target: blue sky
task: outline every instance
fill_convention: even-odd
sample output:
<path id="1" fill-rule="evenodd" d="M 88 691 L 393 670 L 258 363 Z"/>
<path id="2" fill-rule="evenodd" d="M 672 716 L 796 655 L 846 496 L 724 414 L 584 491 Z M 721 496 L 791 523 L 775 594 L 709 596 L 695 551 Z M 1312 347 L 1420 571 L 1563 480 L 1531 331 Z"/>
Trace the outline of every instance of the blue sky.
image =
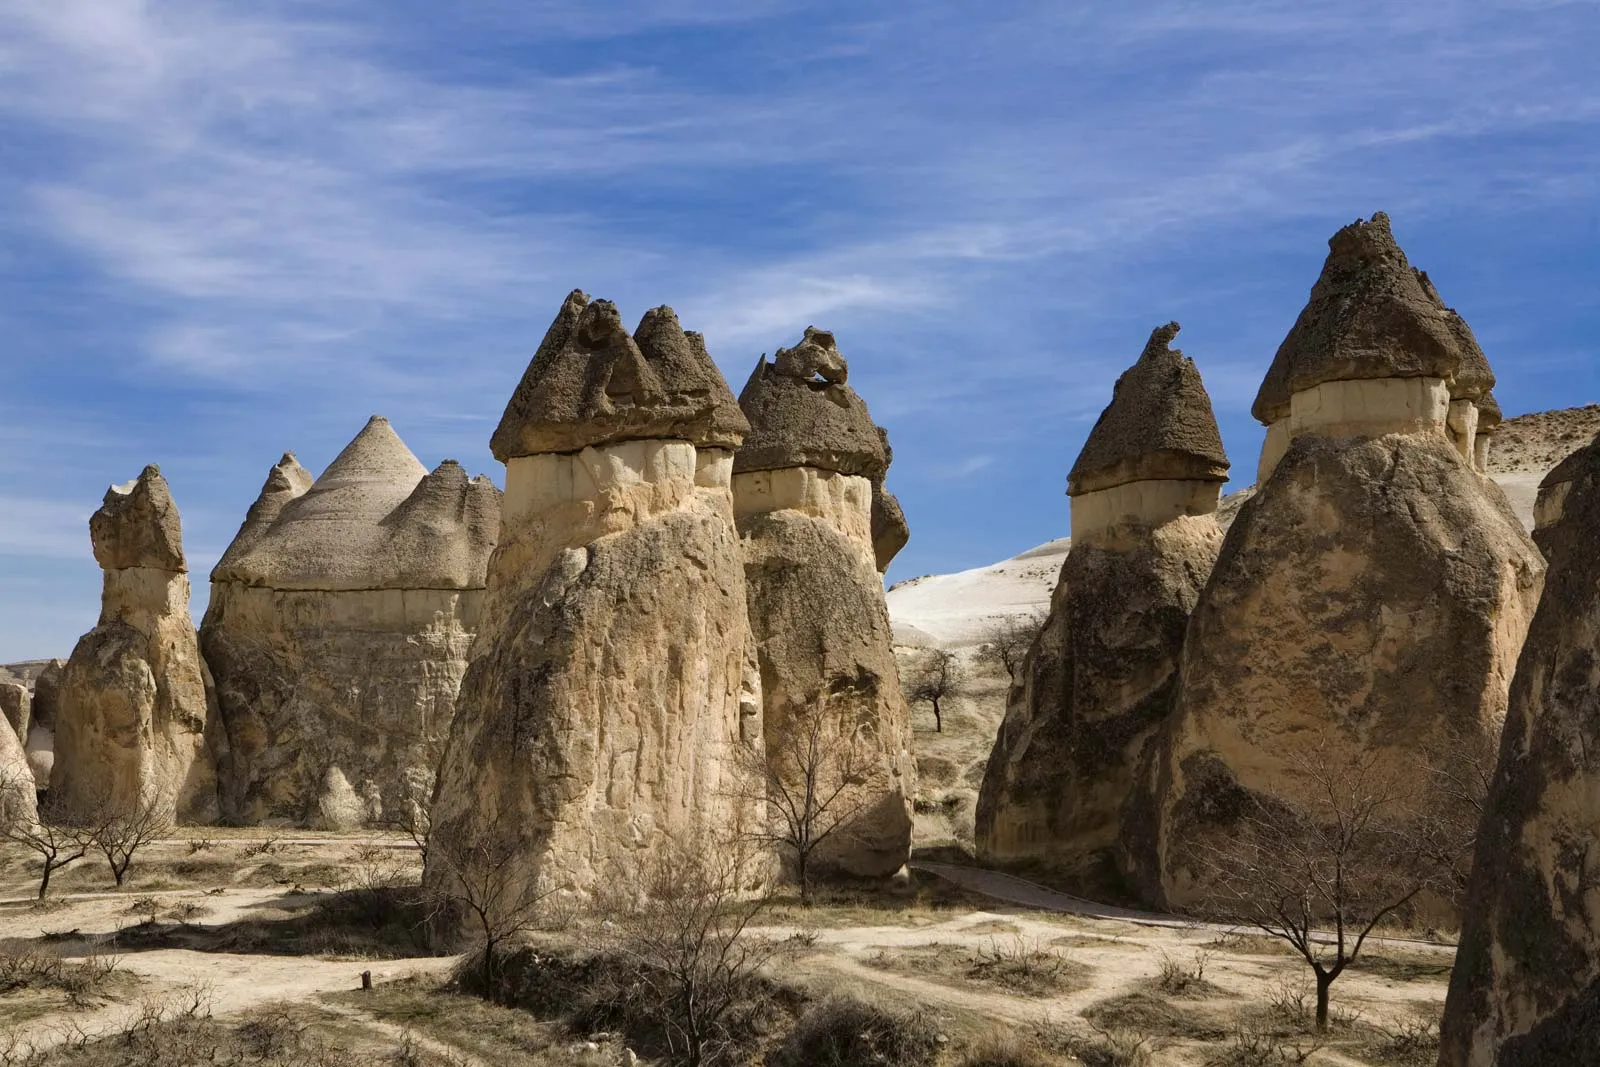
<path id="1" fill-rule="evenodd" d="M 1507 413 L 1600 400 L 1592 346 L 1600 320 L 1600 5 L 1592 0 L 905 3 L 339 0 L 0 0 L 0 661 L 67 653 L 97 615 L 98 581 L 85 523 L 106 487 L 157 461 L 173 484 L 198 589 L 283 449 L 318 472 L 374 412 L 383 412 L 428 467 L 449 456 L 504 481 L 486 446 L 503 405 L 563 295 L 574 286 L 616 301 L 630 320 L 662 302 L 701 332 L 736 390 L 756 359 L 816 324 L 837 332 L 857 386 L 897 448 L 891 479 L 915 531 L 890 579 L 984 564 L 1067 532 L 1066 471 L 1118 375 L 1157 324 L 1175 317 L 1211 391 L 1240 485 L 1249 482 L 1260 437 L 1247 409 L 1273 351 L 1303 302 L 1334 228 L 1383 208 L 1404 247 L 1474 327 L 1496 368 Z"/>

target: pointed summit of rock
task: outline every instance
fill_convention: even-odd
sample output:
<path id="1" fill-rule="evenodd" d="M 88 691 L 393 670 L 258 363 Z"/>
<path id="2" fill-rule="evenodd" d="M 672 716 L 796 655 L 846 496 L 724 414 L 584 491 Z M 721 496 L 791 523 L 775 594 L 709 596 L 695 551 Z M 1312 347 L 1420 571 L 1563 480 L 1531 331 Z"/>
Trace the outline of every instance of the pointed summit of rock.
<path id="1" fill-rule="evenodd" d="M 634 336 L 627 334 L 615 305 L 574 290 L 566 299 L 516 389 L 491 440 L 491 452 L 504 463 L 517 456 L 574 452 L 597 445 L 640 439 L 680 439 L 702 447 L 737 448 L 745 427 L 729 390 L 697 334 L 685 334 L 670 307 L 648 311 Z"/>
<path id="2" fill-rule="evenodd" d="M 113 485 L 107 490 L 101 507 L 90 518 L 90 532 L 95 559 L 104 570 L 144 567 L 175 572 L 187 571 L 182 546 L 181 523 L 168 486 L 158 467 L 151 465 L 145 467 L 137 479 L 122 485 Z"/>
<path id="3" fill-rule="evenodd" d="M 771 364 L 763 356 L 738 399 L 752 429 L 735 458 L 735 473 L 803 466 L 881 480 L 888 464 L 884 441 L 859 395 L 846 384 L 849 370 L 832 333 L 808 326 L 801 342 L 792 348 L 779 349 Z"/>
<path id="4" fill-rule="evenodd" d="M 234 576 L 235 569 L 242 558 L 261 538 L 277 519 L 285 505 L 309 490 L 314 481 L 313 477 L 298 461 L 293 452 L 287 450 L 271 469 L 256 500 L 251 506 L 239 531 L 211 572 L 211 581 L 225 580 Z"/>
<path id="5" fill-rule="evenodd" d="M 1474 397 L 1493 385 L 1493 377 L 1464 320 L 1444 306 L 1430 280 L 1412 267 L 1394 238 L 1388 216 L 1381 212 L 1340 229 L 1329 241 L 1329 253 L 1308 302 L 1280 346 L 1251 410 L 1258 421 L 1270 425 L 1288 414 L 1292 394 L 1326 382 L 1394 378 L 1436 378 L 1461 383 L 1459 396 Z"/>
<path id="6" fill-rule="evenodd" d="M 1137 362 L 1119 378 L 1111 401 L 1091 431 L 1069 475 L 1068 494 L 1077 495 L 1135 481 L 1158 479 L 1226 481 L 1229 467 L 1210 400 L 1194 362 L 1169 346 L 1181 327 L 1174 321 L 1155 329 Z"/>

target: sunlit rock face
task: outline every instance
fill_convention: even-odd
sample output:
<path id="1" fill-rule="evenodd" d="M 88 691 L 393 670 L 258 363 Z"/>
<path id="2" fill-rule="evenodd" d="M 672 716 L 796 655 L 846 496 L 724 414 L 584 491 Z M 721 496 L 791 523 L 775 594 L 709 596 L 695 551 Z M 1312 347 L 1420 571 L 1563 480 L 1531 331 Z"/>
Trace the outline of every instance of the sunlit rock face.
<path id="1" fill-rule="evenodd" d="M 315 482 L 290 453 L 274 467 L 235 539 L 212 573 L 212 596 L 201 630 L 202 647 L 215 677 L 222 726 L 217 746 L 223 811 L 231 821 L 343 829 L 401 821 L 429 794 L 468 658 L 499 516 L 500 492 L 486 477 L 471 478 L 450 459 L 429 474 L 383 418 L 375 416 Z"/>
<path id="2" fill-rule="evenodd" d="M 1148 771 L 1152 741 L 1171 713 L 1186 623 L 1214 562 L 1223 536 L 1214 514 L 1228 466 L 1208 396 L 1193 362 L 1169 345 L 1179 329 L 1175 323 L 1157 329 L 1136 363 L 1123 375 L 1071 472 L 1072 540 L 1046 621 L 1026 660 L 1022 684 L 1014 689 L 985 774 L 977 808 L 976 841 L 980 855 L 989 863 L 1021 868 L 1070 889 L 1104 898 L 1141 898 L 1156 875 L 1149 829 Z"/>
<path id="3" fill-rule="evenodd" d="M 133 482 L 111 488 L 89 522 L 95 557 L 104 571 L 99 624 L 80 639 L 61 673 L 52 711 L 53 753 L 50 777 L 51 802 L 72 813 L 149 807 L 184 821 L 209 822 L 219 814 L 216 780 L 207 734 L 212 714 L 210 680 L 200 654 L 188 607 L 190 590 L 178 512 L 164 477 L 151 465 Z"/>
<path id="4" fill-rule="evenodd" d="M 1492 376 L 1465 323 L 1442 304 L 1425 276 L 1411 268 L 1382 215 L 1339 230 L 1309 302 L 1285 340 L 1257 399 L 1256 414 L 1274 427 L 1289 422 L 1281 455 L 1264 462 L 1265 476 L 1228 531 L 1212 575 L 1193 613 L 1183 651 L 1179 697 L 1155 789 L 1162 900 L 1171 908 L 1202 904 L 1209 890 L 1204 858 L 1228 840 L 1246 798 L 1301 807 L 1314 787 L 1304 769 L 1321 744 L 1369 756 L 1373 774 L 1403 774 L 1418 786 L 1408 804 L 1418 813 L 1455 802 L 1450 778 L 1471 779 L 1467 768 L 1494 747 L 1505 712 L 1509 681 L 1543 583 L 1543 562 L 1500 489 L 1476 468 L 1478 448 L 1451 428 L 1458 397 L 1487 405 Z"/>
<path id="5" fill-rule="evenodd" d="M 567 298 L 506 408 L 491 448 L 507 466 L 507 491 L 472 662 L 463 682 L 433 804 L 433 838 L 448 845 L 428 853 L 428 884 L 447 882 L 465 854 L 508 856 L 512 888 L 584 899 L 603 887 L 636 886 L 643 864 L 661 849 L 751 827 L 759 806 L 735 797 L 734 769 L 743 744 L 760 746 L 760 716 L 741 714 L 759 707 L 759 695 L 744 691 L 749 643 L 744 574 L 730 491 L 732 456 L 749 427 L 697 334 L 683 332 L 670 308 L 651 309 L 630 337 L 613 305 L 575 292 Z"/>
<path id="6" fill-rule="evenodd" d="M 880 571 L 887 547 L 897 551 L 909 535 L 903 520 L 885 520 L 885 508 L 898 515 L 898 504 L 882 487 L 889 460 L 886 437 L 872 422 L 865 404 L 846 382 L 848 367 L 831 334 L 811 327 L 797 346 L 779 350 L 773 363 L 762 357 L 739 399 L 752 430 L 733 462 L 733 502 L 744 554 L 750 623 L 762 696 L 763 728 L 772 772 L 797 780 L 804 765 L 794 754 L 813 737 L 855 733 L 863 751 L 858 776 L 842 803 L 857 814 L 816 857 L 819 866 L 835 866 L 857 876 L 882 876 L 899 870 L 910 856 L 914 783 L 909 709 L 901 691 Z M 811 729 L 817 716 L 825 719 L 820 736 Z"/>
<path id="7" fill-rule="evenodd" d="M 1600 520 L 1600 446 L 1591 443 L 1549 473 L 1541 490 L 1536 540 L 1550 564 L 1546 585 L 1516 669 L 1499 758 L 1482 819 L 1460 942 L 1441 1029 L 1441 1067 L 1574 1067 L 1592 1062 L 1600 1040 L 1600 916 L 1592 906 L 1597 843 L 1600 839 L 1600 723 L 1595 716 L 1595 693 L 1600 690 L 1600 555 L 1594 551 L 1594 532 Z"/>

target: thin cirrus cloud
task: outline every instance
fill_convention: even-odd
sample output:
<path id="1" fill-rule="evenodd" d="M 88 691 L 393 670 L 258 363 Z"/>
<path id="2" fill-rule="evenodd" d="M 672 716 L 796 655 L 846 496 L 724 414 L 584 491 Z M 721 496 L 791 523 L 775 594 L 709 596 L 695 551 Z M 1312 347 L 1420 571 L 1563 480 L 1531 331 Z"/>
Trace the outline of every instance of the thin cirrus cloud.
<path id="1" fill-rule="evenodd" d="M 1600 149 L 1600 77 L 1567 57 L 1600 47 L 1596 3 L 1441 0 L 1420 3 L 1151 0 L 1116 7 L 1031 2 L 996 10 L 803 0 L 718 4 L 494 0 L 457 13 L 415 0 L 228 4 L 220 0 L 0 0 L 0 133 L 9 149 L 0 187 L 0 331 L 11 337 L 0 379 L 9 401 L 0 460 L 0 600 L 59 592 L 58 630 L 0 620 L 0 657 L 60 652 L 95 614 L 82 518 L 108 483 L 157 460 L 173 483 L 196 559 L 226 544 L 270 463 L 287 447 L 318 470 L 375 410 L 387 413 L 427 466 L 448 455 L 490 472 L 486 433 L 563 293 L 575 285 L 618 301 L 627 316 L 668 301 L 706 338 L 736 388 L 752 362 L 815 323 L 838 331 L 856 383 L 896 443 L 894 481 L 917 531 L 896 572 L 923 573 L 981 564 L 1058 535 L 1066 524 L 1060 480 L 1115 380 L 1156 323 L 1181 319 L 1183 347 L 1201 363 L 1237 467 L 1255 446 L 1247 409 L 1261 370 L 1314 279 L 1326 235 L 1355 216 L 1387 208 L 1405 245 L 1494 347 L 1505 400 L 1550 407 L 1572 397 L 1571 363 L 1598 314 L 1568 263 L 1589 222 Z"/>

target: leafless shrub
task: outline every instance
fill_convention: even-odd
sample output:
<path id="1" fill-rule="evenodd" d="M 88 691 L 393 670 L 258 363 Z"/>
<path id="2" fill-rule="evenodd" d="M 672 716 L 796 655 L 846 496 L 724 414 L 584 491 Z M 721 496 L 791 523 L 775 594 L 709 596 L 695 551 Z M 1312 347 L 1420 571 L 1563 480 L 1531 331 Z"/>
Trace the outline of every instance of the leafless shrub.
<path id="1" fill-rule="evenodd" d="M 747 1053 L 753 1036 L 763 1031 L 771 1010 L 770 995 L 758 973 L 768 962 L 789 949 L 784 943 L 751 936 L 746 930 L 767 905 L 766 897 L 749 891 L 757 863 L 736 843 L 704 843 L 670 847 L 657 856 L 645 875 L 643 895 L 607 901 L 606 911 L 617 932 L 615 953 L 628 964 L 622 976 L 634 1015 L 652 1029 L 664 1047 L 666 1061 L 690 1067 L 705 1067 L 736 1062 Z"/>
<path id="2" fill-rule="evenodd" d="M 1043 614 L 1034 613 L 1025 616 L 1010 615 L 998 617 L 987 627 L 977 653 L 979 660 L 1000 666 L 1014 685 L 1021 682 L 1021 673 L 1027 656 L 1045 621 Z"/>
<path id="3" fill-rule="evenodd" d="M 934 714 L 936 732 L 942 732 L 942 703 L 954 694 L 965 678 L 959 659 L 953 652 L 943 649 L 929 649 L 910 673 L 905 686 L 905 697 L 912 703 L 929 703 Z"/>
<path id="4" fill-rule="evenodd" d="M 199 853 L 213 850 L 216 846 L 216 842 L 209 838 L 202 837 L 190 840 L 187 847 L 189 855 L 194 855 Z"/>
<path id="5" fill-rule="evenodd" d="M 1020 992 L 1037 995 L 1054 991 L 1064 982 L 1069 970 L 1069 961 L 1061 952 L 1045 948 L 1037 941 L 1018 934 L 1005 942 L 992 938 L 987 947 L 978 949 L 975 959 L 968 969 L 968 977 Z"/>
<path id="6" fill-rule="evenodd" d="M 1197 857 L 1209 885 L 1201 910 L 1229 920 L 1249 924 L 1288 944 L 1307 964 L 1316 980 L 1316 1028 L 1328 1027 L 1330 985 L 1357 960 L 1375 928 L 1428 889 L 1451 889 L 1438 864 L 1422 858 L 1423 846 L 1440 830 L 1437 823 L 1417 813 L 1416 793 L 1399 773 L 1381 766 L 1377 752 L 1345 749 L 1326 736 L 1292 763 L 1302 784 L 1302 801 L 1283 800 L 1287 790 L 1275 790 L 1276 797 L 1247 794 L 1235 826 L 1217 843 L 1199 849 Z"/>
<path id="7" fill-rule="evenodd" d="M 772 1067 L 879 1067 L 932 1063 L 938 1052 L 941 1036 L 931 1019 L 920 1013 L 896 1013 L 851 998 L 832 998 L 806 1011 L 780 1046 L 767 1058 Z"/>
<path id="8" fill-rule="evenodd" d="M 1292 1041 L 1266 1031 L 1256 1030 L 1242 1030 L 1233 1034 L 1226 1045 L 1205 1061 L 1207 1067 L 1276 1067 L 1287 1064 L 1303 1064 L 1323 1046 L 1320 1039 L 1298 1040 Z"/>
<path id="9" fill-rule="evenodd" d="M 47 897 L 52 874 L 82 859 L 93 845 L 93 826 L 90 814 L 59 805 L 42 807 L 36 818 L 10 804 L 0 804 L 0 840 L 8 841 L 36 854 L 42 866 L 37 899 L 42 901 Z M 20 788 L 33 789 L 31 776 L 24 782 L 19 777 L 0 772 L 0 798 L 12 795 Z"/>
<path id="10" fill-rule="evenodd" d="M 1376 1025 L 1381 1038 L 1372 1050 L 1374 1057 L 1386 1063 L 1402 1065 L 1406 1067 L 1432 1067 L 1438 1057 L 1441 1044 L 1437 1019 L 1418 1015 L 1401 1021 L 1391 1026 Z"/>
<path id="11" fill-rule="evenodd" d="M 476 983 L 482 995 L 493 998 L 499 985 L 501 954 L 508 942 L 535 926 L 541 902 L 549 895 L 525 878 L 520 847 L 509 837 L 460 839 L 435 844 L 429 853 L 430 874 L 426 888 L 430 915 L 454 927 L 461 918 L 471 927 L 477 944 L 471 954 L 472 972 L 457 976 L 469 983 Z"/>
<path id="12" fill-rule="evenodd" d="M 141 801 L 123 805 L 108 797 L 97 804 L 91 827 L 91 839 L 94 846 L 106 859 L 117 886 L 121 886 L 137 852 L 145 846 L 171 832 L 173 825 L 172 817 L 153 802 Z"/>
<path id="13" fill-rule="evenodd" d="M 1152 1041 L 1149 1036 L 1134 1030 L 1116 1028 L 1106 1029 L 1091 1025 L 1091 1033 L 1087 1035 L 1070 1035 L 1066 1042 L 1067 1050 L 1086 1067 L 1151 1067 L 1153 1062 Z"/>
<path id="14" fill-rule="evenodd" d="M 1188 965 L 1182 963 L 1163 951 L 1156 985 L 1161 991 L 1176 996 L 1186 995 L 1209 988 L 1204 976 L 1206 968 L 1211 958 L 1209 950 L 1197 950 Z"/>
<path id="15" fill-rule="evenodd" d="M 759 847 L 772 847 L 785 857 L 793 868 L 804 906 L 812 903 L 813 860 L 830 841 L 847 832 L 866 807 L 870 797 L 859 787 L 866 781 L 874 763 L 873 741 L 848 708 L 840 709 L 834 700 L 824 700 L 806 717 L 768 734 L 764 748 L 742 746 L 733 796 L 763 805 L 767 817 L 745 832 L 746 840 Z"/>
<path id="16" fill-rule="evenodd" d="M 240 848 L 240 858 L 245 859 L 250 859 L 271 854 L 277 850 L 280 839 L 275 835 L 270 835 L 260 841 L 245 845 Z"/>

